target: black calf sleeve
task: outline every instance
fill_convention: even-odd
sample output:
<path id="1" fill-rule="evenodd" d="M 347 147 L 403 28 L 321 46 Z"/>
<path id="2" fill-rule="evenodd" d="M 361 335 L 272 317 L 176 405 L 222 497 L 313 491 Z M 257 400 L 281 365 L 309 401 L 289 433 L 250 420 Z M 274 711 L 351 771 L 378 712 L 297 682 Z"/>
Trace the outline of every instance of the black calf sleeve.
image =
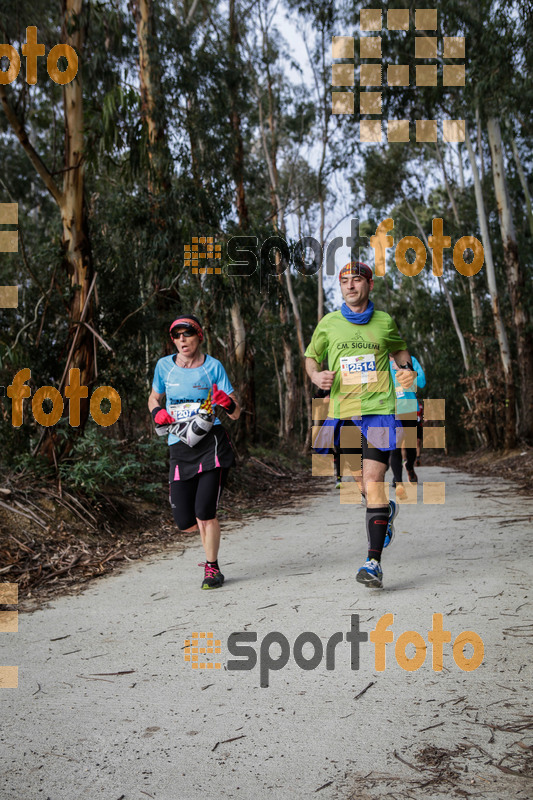
<path id="1" fill-rule="evenodd" d="M 368 559 L 375 559 L 379 562 L 380 560 L 386 534 L 389 515 L 389 505 L 381 507 L 373 508 L 367 508 L 366 513 L 366 518 L 368 545 Z"/>

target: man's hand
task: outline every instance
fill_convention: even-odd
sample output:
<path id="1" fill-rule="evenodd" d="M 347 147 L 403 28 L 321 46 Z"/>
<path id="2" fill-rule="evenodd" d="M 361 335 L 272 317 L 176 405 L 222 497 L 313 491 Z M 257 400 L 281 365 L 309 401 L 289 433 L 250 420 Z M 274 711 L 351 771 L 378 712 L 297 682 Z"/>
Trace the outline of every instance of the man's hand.
<path id="1" fill-rule="evenodd" d="M 416 380 L 417 375 L 416 371 L 412 371 L 406 368 L 398 368 L 396 373 L 396 377 L 398 381 L 404 390 L 408 390 Z"/>
<path id="2" fill-rule="evenodd" d="M 335 371 L 324 370 L 319 372 L 318 371 L 313 374 L 312 379 L 313 383 L 318 387 L 323 390 L 327 390 L 331 389 L 333 383 L 336 375 Z"/>

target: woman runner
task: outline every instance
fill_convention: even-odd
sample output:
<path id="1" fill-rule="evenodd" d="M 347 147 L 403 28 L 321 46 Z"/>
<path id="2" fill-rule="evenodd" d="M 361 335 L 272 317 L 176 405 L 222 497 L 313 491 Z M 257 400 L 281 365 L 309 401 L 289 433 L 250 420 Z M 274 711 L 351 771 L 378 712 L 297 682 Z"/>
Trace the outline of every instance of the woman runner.
<path id="1" fill-rule="evenodd" d="M 230 469 L 235 463 L 234 454 L 227 434 L 216 417 L 213 428 L 192 448 L 177 435 L 169 432 L 168 441 L 170 452 L 169 494 L 174 519 L 179 529 L 186 532 L 199 530 L 206 557 L 204 578 L 200 588 L 211 589 L 221 587 L 225 579 L 218 565 L 218 553 L 220 541 L 220 526 L 216 516 L 217 506 Z M 231 419 L 238 419 L 241 411 L 225 369 L 218 360 L 200 351 L 204 335 L 200 321 L 193 315 L 180 315 L 170 326 L 170 335 L 177 350 L 176 354 L 163 357 L 157 362 L 148 407 L 156 425 L 166 425 L 188 420 L 211 403 L 222 407 Z M 160 405 L 165 395 L 165 406 Z"/>

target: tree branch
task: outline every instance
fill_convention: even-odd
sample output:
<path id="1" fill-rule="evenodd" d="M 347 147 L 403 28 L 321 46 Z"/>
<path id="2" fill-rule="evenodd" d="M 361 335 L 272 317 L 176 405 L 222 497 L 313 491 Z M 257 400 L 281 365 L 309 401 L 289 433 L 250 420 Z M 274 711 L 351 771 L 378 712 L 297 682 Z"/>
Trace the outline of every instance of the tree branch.
<path id="1" fill-rule="evenodd" d="M 0 100 L 7 118 L 14 132 L 18 138 L 23 148 L 35 169 L 42 179 L 46 187 L 58 205 L 61 206 L 63 200 L 63 196 L 48 169 L 29 140 L 28 136 L 24 127 L 10 103 L 4 86 L 0 84 Z"/>

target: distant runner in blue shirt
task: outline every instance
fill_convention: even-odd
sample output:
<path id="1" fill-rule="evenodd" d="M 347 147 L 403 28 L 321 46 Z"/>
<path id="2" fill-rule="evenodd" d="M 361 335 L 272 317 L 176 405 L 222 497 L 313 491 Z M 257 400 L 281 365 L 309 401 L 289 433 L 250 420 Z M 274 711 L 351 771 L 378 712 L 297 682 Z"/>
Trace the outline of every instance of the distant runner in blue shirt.
<path id="1" fill-rule="evenodd" d="M 411 359 L 413 368 L 417 375 L 416 381 L 411 390 L 405 390 L 396 379 L 397 364 L 392 356 L 389 356 L 390 370 L 395 385 L 396 399 L 396 417 L 402 421 L 403 430 L 417 428 L 418 401 L 416 397 L 416 388 L 425 388 L 426 382 L 425 373 L 417 359 L 413 355 Z M 418 480 L 414 467 L 417 451 L 416 442 L 408 441 L 410 435 L 417 436 L 407 431 L 398 443 L 398 447 L 391 453 L 390 464 L 393 474 L 393 485 L 396 489 L 396 495 L 401 500 L 407 498 L 407 493 L 402 484 L 402 446 L 406 454 L 406 469 L 409 481 L 416 484 Z"/>

